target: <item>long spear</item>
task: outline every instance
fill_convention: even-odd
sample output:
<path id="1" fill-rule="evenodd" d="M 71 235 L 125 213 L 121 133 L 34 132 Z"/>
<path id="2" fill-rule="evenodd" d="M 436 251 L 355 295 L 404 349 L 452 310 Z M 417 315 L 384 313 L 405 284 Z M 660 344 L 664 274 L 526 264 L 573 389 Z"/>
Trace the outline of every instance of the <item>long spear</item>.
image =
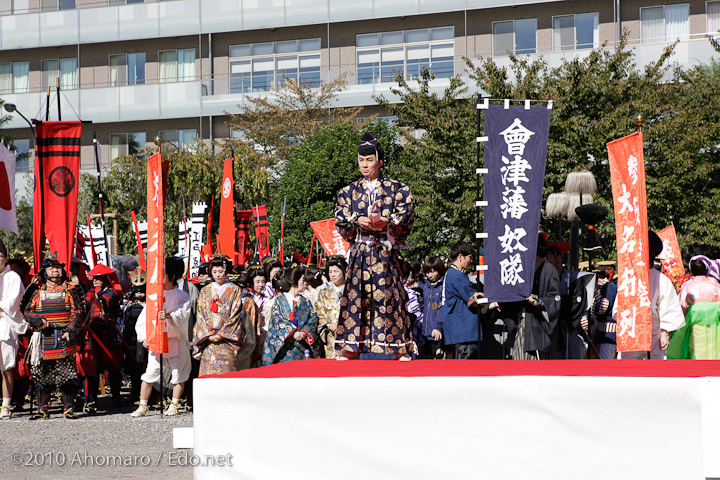
<path id="1" fill-rule="evenodd" d="M 102 228 L 105 245 L 105 264 L 110 267 L 110 259 L 109 244 L 106 229 L 105 216 L 104 218 L 103 199 L 104 197 L 101 176 L 101 168 L 99 156 L 99 143 L 97 139 L 95 130 L 93 130 L 93 142 L 96 165 L 98 185 L 99 207 Z"/>
<path id="2" fill-rule="evenodd" d="M 284 229 L 286 210 L 286 197 L 284 197 L 281 210 L 281 235 L 279 249 L 279 260 L 284 267 Z"/>

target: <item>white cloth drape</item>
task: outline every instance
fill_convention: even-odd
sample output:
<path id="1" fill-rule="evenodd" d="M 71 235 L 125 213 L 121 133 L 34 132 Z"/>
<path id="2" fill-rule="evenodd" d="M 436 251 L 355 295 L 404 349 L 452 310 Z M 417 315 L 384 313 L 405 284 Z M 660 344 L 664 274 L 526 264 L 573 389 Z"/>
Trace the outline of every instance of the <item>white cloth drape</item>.
<path id="1" fill-rule="evenodd" d="M 29 62 L 13 62 L 13 93 L 29 93 Z"/>
<path id="2" fill-rule="evenodd" d="M 0 65 L 0 93 L 12 93 L 13 82 L 12 81 L 13 77 L 12 72 L 12 63 L 4 63 Z"/>
<path id="3" fill-rule="evenodd" d="M 707 2 L 707 10 L 706 14 L 707 20 L 707 32 L 711 34 L 716 33 L 720 30 L 720 1 Z"/>
<path id="4" fill-rule="evenodd" d="M 178 50 L 178 81 L 195 81 L 195 49 Z"/>
<path id="5" fill-rule="evenodd" d="M 661 41 L 664 39 L 664 20 L 663 7 L 654 7 L 650 8 L 641 8 L 641 34 L 643 43 L 651 43 Z"/>
<path id="6" fill-rule="evenodd" d="M 665 6 L 665 40 L 669 42 L 674 41 L 677 39 L 686 39 L 689 34 L 689 6 L 685 3 L 680 5 L 669 5 Z"/>
<path id="7" fill-rule="evenodd" d="M 66 59 L 60 59 L 59 66 L 60 85 L 62 89 L 77 89 L 77 58 L 68 58 Z"/>
<path id="8" fill-rule="evenodd" d="M 164 51 L 159 53 L 160 73 L 159 78 L 160 82 L 172 82 L 177 81 L 177 51 Z"/>

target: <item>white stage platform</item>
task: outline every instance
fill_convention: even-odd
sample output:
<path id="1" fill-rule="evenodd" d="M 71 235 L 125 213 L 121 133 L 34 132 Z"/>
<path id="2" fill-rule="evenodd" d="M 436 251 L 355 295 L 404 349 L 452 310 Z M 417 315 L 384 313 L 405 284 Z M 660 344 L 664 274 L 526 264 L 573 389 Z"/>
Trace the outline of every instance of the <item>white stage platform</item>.
<path id="1" fill-rule="evenodd" d="M 202 457 L 232 454 L 232 467 L 195 467 L 196 479 L 320 479 L 331 478 L 402 479 L 601 479 L 616 478 L 686 480 L 720 477 L 720 361 L 669 361 L 597 360 L 525 362 L 499 361 L 415 361 L 411 362 L 307 360 L 201 379 L 194 383 L 194 454 Z"/>

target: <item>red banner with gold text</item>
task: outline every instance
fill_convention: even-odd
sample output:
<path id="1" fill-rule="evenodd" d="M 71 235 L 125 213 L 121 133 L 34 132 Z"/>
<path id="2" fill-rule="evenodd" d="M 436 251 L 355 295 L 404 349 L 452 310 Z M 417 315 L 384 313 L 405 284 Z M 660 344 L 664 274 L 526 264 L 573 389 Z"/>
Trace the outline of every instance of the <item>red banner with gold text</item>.
<path id="1" fill-rule="evenodd" d="M 649 288 L 649 265 L 646 190 L 642 131 L 638 132 L 607 144 L 612 185 L 616 226 L 616 239 L 618 263 L 617 312 L 617 348 L 619 352 L 642 351 L 650 351 L 652 335 L 652 318 Z"/>
<path id="2" fill-rule="evenodd" d="M 322 245 L 328 256 L 335 255 L 345 255 L 350 246 L 350 244 L 343 239 L 337 230 L 334 219 L 329 219 L 310 223 L 311 227 Z"/>
<path id="3" fill-rule="evenodd" d="M 682 256 L 674 225 L 671 225 L 659 231 L 658 234 L 663 243 L 663 250 L 659 257 L 666 271 L 670 273 L 674 276 L 681 276 L 685 274 L 684 263 L 683 265 Z"/>
<path id="4" fill-rule="evenodd" d="M 166 188 L 161 157 L 161 153 L 157 153 L 148 158 L 147 175 L 147 217 L 148 224 L 147 257 L 146 312 L 146 342 L 150 351 L 161 354 L 168 352 L 168 345 L 167 334 L 164 330 L 164 322 L 159 320 L 158 313 L 163 309 L 164 299 L 163 295 L 164 289 L 164 222 L 163 218 Z"/>

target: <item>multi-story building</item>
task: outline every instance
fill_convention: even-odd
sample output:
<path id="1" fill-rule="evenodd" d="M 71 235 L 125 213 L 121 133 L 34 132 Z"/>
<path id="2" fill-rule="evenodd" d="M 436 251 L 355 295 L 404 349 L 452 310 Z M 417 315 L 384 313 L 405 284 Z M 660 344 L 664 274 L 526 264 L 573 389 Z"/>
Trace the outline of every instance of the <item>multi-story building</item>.
<path id="1" fill-rule="evenodd" d="M 680 39 L 674 60 L 685 66 L 708 62 L 714 52 L 705 36 L 720 30 L 720 0 L 609 0 L 605 1 L 497 0 L 0 0 L 0 98 L 15 105 L 27 117 L 44 118 L 49 86 L 52 105 L 48 118 L 57 119 L 54 87 L 60 79 L 62 118 L 92 121 L 85 127 L 82 169 L 93 167 L 91 135 L 94 129 L 101 144 L 104 164 L 143 145 L 150 145 L 157 134 L 181 147 L 202 139 L 208 141 L 233 136 L 226 112 L 237 112 L 246 99 L 282 86 L 285 76 L 316 84 L 348 72 L 350 85 L 338 96 L 338 106 L 363 106 L 368 113 L 383 113 L 372 97 L 381 94 L 391 97 L 390 88 L 399 69 L 411 77 L 427 65 L 438 75 L 433 85 L 440 91 L 452 75 L 465 74 L 464 58 L 493 57 L 498 63 L 508 63 L 507 51 L 543 57 L 553 66 L 570 56 L 581 56 L 604 43 L 613 48 L 624 30 L 641 66 L 657 58 L 666 45 Z M 1 129 L 15 137 L 15 144 L 25 152 L 32 146 L 30 129 L 18 114 Z M 20 172 L 32 167 L 26 160 L 17 167 Z"/>

